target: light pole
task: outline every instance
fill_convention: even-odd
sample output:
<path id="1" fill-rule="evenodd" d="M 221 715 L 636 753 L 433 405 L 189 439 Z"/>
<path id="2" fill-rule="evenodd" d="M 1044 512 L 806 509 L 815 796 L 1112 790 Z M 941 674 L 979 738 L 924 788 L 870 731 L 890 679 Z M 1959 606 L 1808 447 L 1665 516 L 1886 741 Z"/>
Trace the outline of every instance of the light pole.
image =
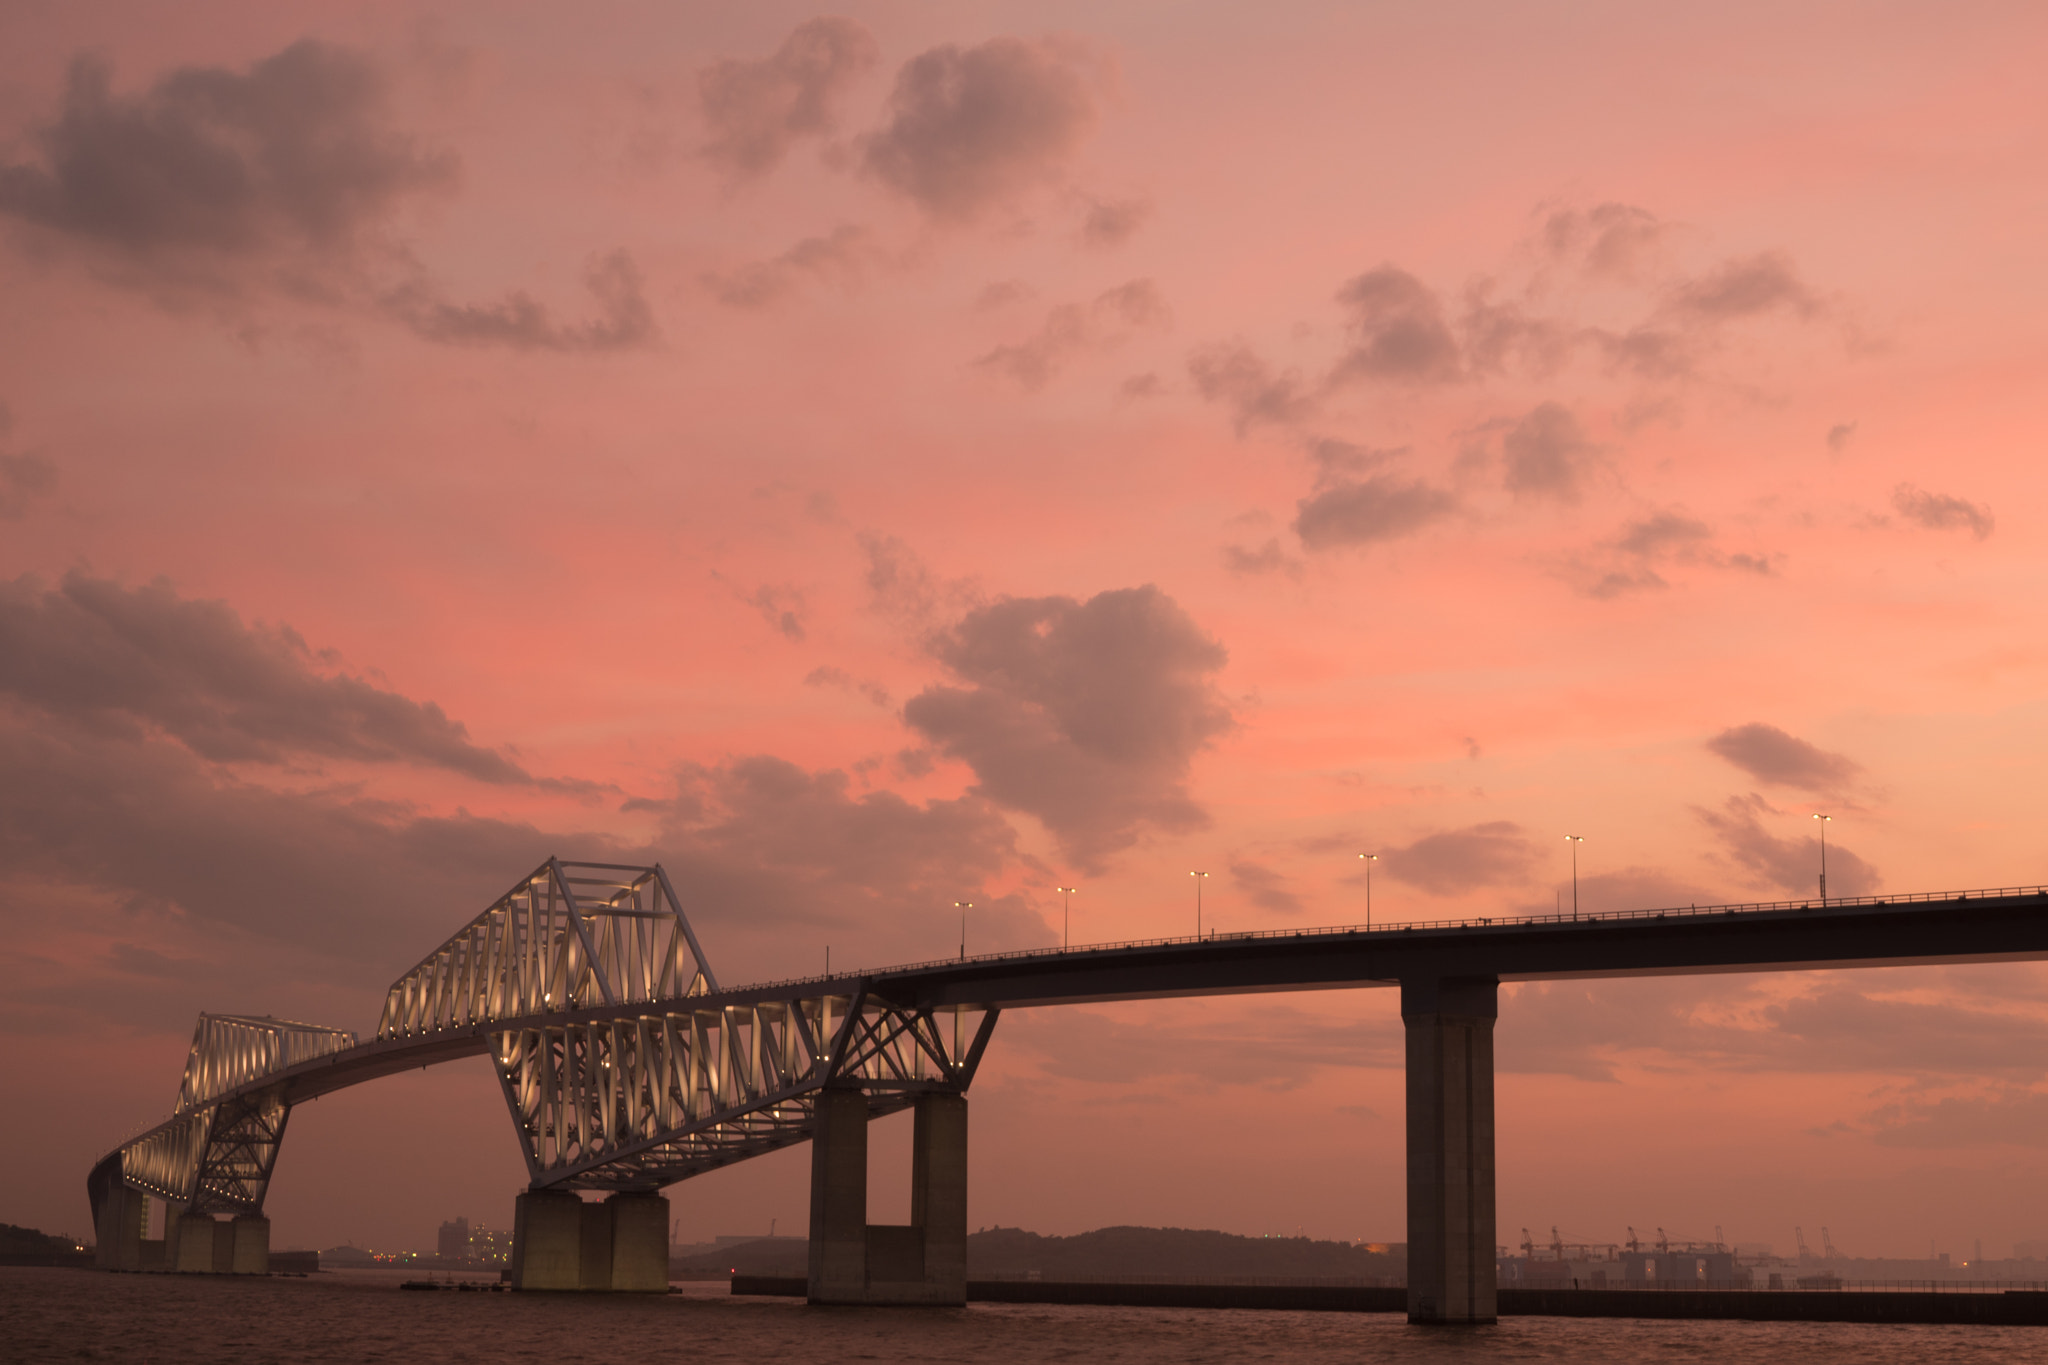
<path id="1" fill-rule="evenodd" d="M 1584 842 L 1583 836 L 1569 835 L 1564 837 L 1571 846 L 1572 860 L 1572 881 L 1574 893 L 1574 922 L 1578 919 L 1579 911 L 1578 888 L 1578 880 L 1576 862 L 1577 845 Z"/>
<path id="2" fill-rule="evenodd" d="M 1211 875 L 1205 871 L 1191 871 L 1189 875 L 1197 880 L 1197 938 L 1201 938 L 1202 928 L 1201 894 L 1203 882 Z"/>
<path id="3" fill-rule="evenodd" d="M 961 910 L 961 928 L 960 959 L 964 962 L 965 952 L 965 944 L 967 916 L 966 912 L 973 907 L 974 902 L 962 901 L 955 901 L 955 906 Z"/>
<path id="4" fill-rule="evenodd" d="M 1819 884 L 1821 905 L 1825 908 L 1828 898 L 1826 872 L 1826 829 L 1832 821 L 1832 815 L 1815 813 L 1812 818 L 1820 823 L 1820 850 L 1821 854 Z"/>
<path id="5" fill-rule="evenodd" d="M 1070 946 L 1070 922 L 1071 896 L 1078 888 L 1070 887 L 1058 887 L 1054 888 L 1063 896 L 1063 935 L 1062 944 L 1063 950 Z"/>
<path id="6" fill-rule="evenodd" d="M 1362 853 L 1358 857 L 1365 862 L 1366 884 L 1366 911 L 1365 926 L 1369 930 L 1371 926 L 1371 865 L 1378 860 L 1378 854 Z"/>

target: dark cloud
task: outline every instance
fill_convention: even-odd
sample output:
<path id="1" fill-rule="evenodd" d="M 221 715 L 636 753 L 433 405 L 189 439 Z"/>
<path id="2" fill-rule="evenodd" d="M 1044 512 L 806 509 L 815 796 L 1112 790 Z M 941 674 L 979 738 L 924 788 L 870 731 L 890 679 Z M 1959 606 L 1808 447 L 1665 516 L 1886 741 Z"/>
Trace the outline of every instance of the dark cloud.
<path id="1" fill-rule="evenodd" d="M 1127 377 L 1118 387 L 1118 395 L 1120 399 L 1131 400 L 1155 397 L 1167 391 L 1165 384 L 1155 372 L 1148 371 Z"/>
<path id="2" fill-rule="evenodd" d="M 1554 402 L 1545 402 L 1533 409 L 1503 435 L 1504 483 L 1515 495 L 1552 497 L 1567 502 L 1577 502 L 1585 475 L 1596 463 L 1601 452 L 1572 411 Z"/>
<path id="3" fill-rule="evenodd" d="M 1820 837 L 1803 830 L 1801 836 L 1781 839 L 1762 824 L 1765 816 L 1788 818 L 1812 827 L 1813 820 L 1779 811 L 1759 796 L 1731 797 L 1719 811 L 1695 808 L 1696 814 L 1721 841 L 1726 857 L 1749 874 L 1753 885 L 1779 890 L 1793 897 L 1817 894 L 1820 854 Z M 1882 881 L 1875 867 L 1830 837 L 1827 854 L 1830 896 L 1854 896 L 1875 893 Z"/>
<path id="4" fill-rule="evenodd" d="M 1707 749 L 1738 767 L 1757 780 L 1820 794 L 1836 793 L 1861 774 L 1861 767 L 1848 757 L 1826 751 L 1779 728 L 1763 723 L 1750 723 L 1724 731 L 1705 742 Z"/>
<path id="5" fill-rule="evenodd" d="M 1337 299 L 1351 314 L 1352 345 L 1340 359 L 1330 377 L 1335 384 L 1371 378 L 1430 383 L 1458 379 L 1462 373 L 1460 351 L 1437 296 L 1413 275 L 1389 264 L 1349 280 L 1338 292 Z"/>
<path id="6" fill-rule="evenodd" d="M 1104 248 L 1119 246 L 1131 237 L 1151 215 L 1152 205 L 1143 199 L 1105 201 L 1091 200 L 1080 230 L 1081 239 L 1087 246 Z"/>
<path id="7" fill-rule="evenodd" d="M 1028 390 L 1041 389 L 1073 355 L 1092 348 L 1116 344 L 1137 327 L 1162 325 L 1169 315 L 1163 297 L 1150 279 L 1138 279 L 1102 293 L 1088 305 L 1070 304 L 1053 308 L 1036 334 L 1022 342 L 1000 346 L 977 359 L 975 365 L 1004 375 Z"/>
<path id="8" fill-rule="evenodd" d="M 1545 219 L 1537 237 L 1543 251 L 1551 260 L 1566 263 L 1594 278 L 1633 280 L 1670 235 L 1670 228 L 1645 209 L 1611 201 L 1586 210 L 1566 209 L 1552 212 Z"/>
<path id="9" fill-rule="evenodd" d="M 385 308 L 425 339 L 436 342 L 476 346 L 500 345 L 522 350 L 605 352 L 652 346 L 660 337 L 638 268 L 628 253 L 620 250 L 592 259 L 583 280 L 599 307 L 599 316 L 578 325 L 557 321 L 546 307 L 521 290 L 494 304 L 453 304 L 437 299 L 431 286 L 416 282 L 387 294 Z"/>
<path id="10" fill-rule="evenodd" d="M 1276 374 L 1253 350 L 1239 343 L 1206 347 L 1189 356 L 1188 369 L 1203 399 L 1223 403 L 1232 408 L 1236 432 L 1241 436 L 1261 423 L 1288 424 L 1301 420 L 1313 410 L 1314 402 L 1294 370 Z"/>
<path id="11" fill-rule="evenodd" d="M 953 588 L 939 580 L 907 544 L 897 537 L 862 531 L 857 538 L 867 564 L 864 576 L 871 608 L 905 629 L 920 633 L 930 626 L 942 600 L 953 595 Z"/>
<path id="12" fill-rule="evenodd" d="M 1333 438 L 1320 438 L 1308 443 L 1308 453 L 1318 473 L 1318 486 L 1326 486 L 1345 477 L 1367 473 L 1382 466 L 1392 459 L 1406 453 L 1406 448 L 1377 449 Z"/>
<path id="13" fill-rule="evenodd" d="M 0 211 L 65 238 L 104 249 L 135 263 L 161 266 L 178 257 L 237 258 L 288 251 L 344 256 L 406 196 L 452 185 L 456 163 L 448 153 L 426 153 L 384 121 L 384 76 L 367 56 L 309 38 L 239 72 L 217 67 L 180 67 L 137 95 L 115 94 L 107 67 L 87 57 L 74 62 L 58 117 L 31 134 L 41 163 L 0 165 Z"/>
<path id="14" fill-rule="evenodd" d="M 1987 1095 L 1949 1096 L 1931 1100 L 1915 1098 L 1880 1107 L 1867 1118 L 1877 1145 L 1918 1149 L 1947 1149 L 1999 1145 L 2040 1148 L 2048 1145 L 2048 1092 L 2006 1085 Z M 2037 1026 L 2031 1030 L 2036 1048 L 2044 1041 Z"/>
<path id="15" fill-rule="evenodd" d="M 1054 176 L 1094 123 L 1094 103 L 1076 51 L 1052 42 L 1029 42 L 1005 36 L 968 48 L 945 44 L 913 58 L 899 71 L 891 97 L 887 124 L 861 141 L 866 171 L 937 219 L 966 220 L 1012 200 L 1020 191 Z"/>
<path id="16" fill-rule="evenodd" d="M 1244 897 L 1263 910 L 1281 914 L 1295 914 L 1302 909 L 1302 901 L 1299 895 L 1288 889 L 1288 880 L 1284 875 L 1265 865 L 1244 858 L 1232 858 L 1228 872 L 1236 890 Z"/>
<path id="17" fill-rule="evenodd" d="M 1831 453 L 1840 454 L 1847 448 L 1857 428 L 1857 424 L 1853 422 L 1836 424 L 1829 429 L 1826 436 L 1826 442 Z"/>
<path id="18" fill-rule="evenodd" d="M 1404 480 L 1391 475 L 1375 475 L 1361 482 L 1339 480 L 1299 502 L 1294 528 L 1306 549 L 1321 550 L 1372 543 L 1411 534 L 1453 512 L 1458 504 L 1452 493 L 1421 481 Z"/>
<path id="19" fill-rule="evenodd" d="M 879 707 L 886 709 L 893 707 L 893 699 L 885 686 L 873 679 L 858 679 L 845 670 L 834 666 L 821 666 L 812 670 L 802 681 L 809 687 L 832 687 L 859 695 Z"/>
<path id="20" fill-rule="evenodd" d="M 762 175 L 776 166 L 799 138 L 825 135 L 834 128 L 834 104 L 851 84 L 879 62 L 879 47 L 870 33 L 853 20 L 831 16 L 812 19 L 798 26 L 771 57 L 757 60 L 724 59 L 703 70 L 698 77 L 700 106 L 711 135 L 702 151 L 735 181 Z"/>
<path id="21" fill-rule="evenodd" d="M 702 279 L 715 298 L 730 307 L 761 308 L 785 296 L 802 280 L 808 278 L 849 288 L 859 283 L 878 254 L 867 230 L 856 225 L 842 225 L 826 236 L 804 238 L 776 257 L 748 264 L 731 271 L 707 273 Z"/>
<path id="22" fill-rule="evenodd" d="M 1471 372 L 1485 374 L 1502 374 L 1513 362 L 1537 377 L 1547 377 L 1568 362 L 1581 337 L 1576 330 L 1555 319 L 1532 314 L 1516 303 L 1493 300 L 1483 285 L 1468 291 L 1458 327 L 1463 352 Z"/>
<path id="23" fill-rule="evenodd" d="M 1534 874 L 1541 859 L 1535 845 L 1521 826 L 1510 821 L 1494 821 L 1428 835 L 1405 847 L 1389 850 L 1381 855 L 1382 871 L 1389 877 L 1436 895 L 1451 895 L 1490 886 L 1524 882 Z"/>
<path id="24" fill-rule="evenodd" d="M 0 519 L 17 519 L 25 515 L 32 501 L 52 493 L 56 484 L 56 469 L 49 461 L 34 453 L 14 454 L 0 453 Z"/>
<path id="25" fill-rule="evenodd" d="M 1724 551 L 1714 543 L 1712 527 L 1679 511 L 1665 510 L 1629 523 L 1610 547 L 1614 556 L 1607 567 L 1591 566 L 1584 590 L 1594 598 L 1609 599 L 1634 591 L 1665 589 L 1670 585 L 1658 568 L 1672 565 L 1699 566 L 1768 576 L 1774 571 L 1768 555 Z"/>
<path id="26" fill-rule="evenodd" d="M 1799 278 L 1790 258 L 1780 252 L 1766 252 L 1744 258 L 1728 260 L 1703 275 L 1682 282 L 1674 290 L 1667 306 L 1677 316 L 1717 323 L 1783 310 L 1807 318 L 1820 311 L 1821 304 Z"/>
<path id="27" fill-rule="evenodd" d="M 375 762 L 399 761 L 451 770 L 491 783 L 531 781 L 517 764 L 470 741 L 464 728 L 432 703 L 421 703 L 350 676 L 322 671 L 332 660 L 316 654 L 289 628 L 248 627 L 225 602 L 182 598 L 163 580 L 132 590 L 73 571 L 54 591 L 27 577 L 0 588 L 0 694 L 37 713 L 100 732 L 134 734 L 155 731 L 174 737 L 206 760 L 278 764 L 311 756 Z"/>
<path id="28" fill-rule="evenodd" d="M 1924 491 L 1909 483 L 1902 483 L 1894 490 L 1893 505 L 1902 516 L 1924 528 L 1934 530 L 1966 528 L 1978 540 L 1986 540 L 1996 527 L 1990 508 L 1957 497 Z"/>
<path id="29" fill-rule="evenodd" d="M 1254 550 L 1234 545 L 1225 546 L 1222 552 L 1226 567 L 1233 573 L 1243 576 L 1256 576 L 1278 572 L 1294 578 L 1300 578 L 1305 568 L 1299 560 L 1286 553 L 1277 537 L 1267 539 L 1265 544 Z"/>
<path id="30" fill-rule="evenodd" d="M 936 685 L 912 698 L 903 711 L 909 724 L 939 749 L 969 764 L 985 797 L 1040 819 L 1080 867 L 1099 872 L 1109 855 L 1138 841 L 1150 829 L 1181 832 L 1205 827 L 1208 817 L 1185 788 L 1192 758 L 1234 723 L 1210 678 L 1225 663 L 1225 651 L 1165 594 L 1149 586 L 1104 592 L 1084 602 L 1065 597 L 1005 599 L 970 612 L 933 641 L 933 652 L 965 686 Z"/>

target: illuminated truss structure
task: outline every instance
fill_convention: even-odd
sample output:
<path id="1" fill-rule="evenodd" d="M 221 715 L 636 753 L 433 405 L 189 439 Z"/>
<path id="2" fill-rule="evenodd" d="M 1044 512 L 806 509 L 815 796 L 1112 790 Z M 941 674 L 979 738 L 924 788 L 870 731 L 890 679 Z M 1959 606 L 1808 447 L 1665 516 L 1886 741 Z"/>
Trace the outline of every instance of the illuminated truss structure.
<path id="1" fill-rule="evenodd" d="M 127 1185 L 198 1212 L 260 1212 L 292 1103 L 355 1081 L 465 1055 L 490 1054 L 522 1144 L 533 1188 L 650 1190 L 811 1137 L 818 1093 L 828 1086 L 862 1090 L 876 1116 L 908 1107 L 921 1092 L 967 1089 L 1000 1011 L 965 1007 L 935 1009 L 882 998 L 868 976 L 722 992 L 663 869 L 549 860 L 392 983 L 375 1038 L 363 1045 L 347 1032 L 244 1016 L 201 1015 L 174 1116 L 110 1155 Z"/>
<path id="2" fill-rule="evenodd" d="M 263 1017 L 203 1014 L 199 1017 L 173 1117 L 120 1149 L 121 1172 L 128 1185 L 201 1213 L 250 1213 L 260 1211 L 290 1109 L 276 1088 L 260 1085 L 264 1079 L 294 1066 L 355 1047 L 357 1037 L 351 1032 Z"/>

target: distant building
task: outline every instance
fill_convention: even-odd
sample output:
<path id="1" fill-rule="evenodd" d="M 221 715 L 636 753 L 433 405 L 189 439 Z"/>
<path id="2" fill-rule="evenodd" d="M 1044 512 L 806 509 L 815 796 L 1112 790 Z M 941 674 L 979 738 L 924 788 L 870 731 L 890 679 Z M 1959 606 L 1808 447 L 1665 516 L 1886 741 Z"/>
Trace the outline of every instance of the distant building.
<path id="1" fill-rule="evenodd" d="M 437 1254 L 444 1259 L 467 1259 L 470 1255 L 471 1234 L 470 1226 L 465 1216 L 441 1224 L 438 1235 Z"/>

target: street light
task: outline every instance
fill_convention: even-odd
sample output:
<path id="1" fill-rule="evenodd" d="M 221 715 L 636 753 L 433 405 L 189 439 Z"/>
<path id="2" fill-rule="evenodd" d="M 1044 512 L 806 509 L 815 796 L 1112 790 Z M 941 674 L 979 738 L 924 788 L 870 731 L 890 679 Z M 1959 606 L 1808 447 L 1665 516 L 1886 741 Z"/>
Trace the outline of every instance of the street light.
<path id="1" fill-rule="evenodd" d="M 1832 821 L 1832 815 L 1815 813 L 1812 818 L 1819 822 L 1821 832 L 1820 841 L 1821 857 L 1819 883 L 1821 905 L 1825 908 L 1827 901 L 1826 858 L 1826 828 Z"/>
<path id="2" fill-rule="evenodd" d="M 1070 937 L 1069 933 L 1070 921 L 1071 895 L 1079 888 L 1069 887 L 1055 887 L 1056 891 L 1063 895 L 1063 937 L 1062 944 L 1063 950 L 1070 946 Z"/>
<path id="3" fill-rule="evenodd" d="M 1578 879 L 1576 863 L 1577 845 L 1585 841 L 1582 836 L 1568 835 L 1564 838 L 1571 844 L 1572 860 L 1572 872 L 1574 895 L 1574 909 L 1573 920 L 1577 920 L 1579 913 L 1578 888 Z"/>
<path id="4" fill-rule="evenodd" d="M 1201 937 L 1202 929 L 1201 894 L 1203 882 L 1211 875 L 1205 871 L 1191 871 L 1189 875 L 1197 879 L 1197 939 Z"/>
<path id="5" fill-rule="evenodd" d="M 1358 857 L 1366 863 L 1366 912 L 1365 925 L 1369 931 L 1371 924 L 1371 906 L 1370 893 L 1372 864 L 1378 860 L 1378 854 L 1362 853 Z"/>
<path id="6" fill-rule="evenodd" d="M 955 901 L 955 906 L 961 910 L 961 930 L 960 959 L 964 962 L 965 952 L 966 923 L 967 919 L 966 911 L 973 908 L 973 902 L 962 901 Z"/>

